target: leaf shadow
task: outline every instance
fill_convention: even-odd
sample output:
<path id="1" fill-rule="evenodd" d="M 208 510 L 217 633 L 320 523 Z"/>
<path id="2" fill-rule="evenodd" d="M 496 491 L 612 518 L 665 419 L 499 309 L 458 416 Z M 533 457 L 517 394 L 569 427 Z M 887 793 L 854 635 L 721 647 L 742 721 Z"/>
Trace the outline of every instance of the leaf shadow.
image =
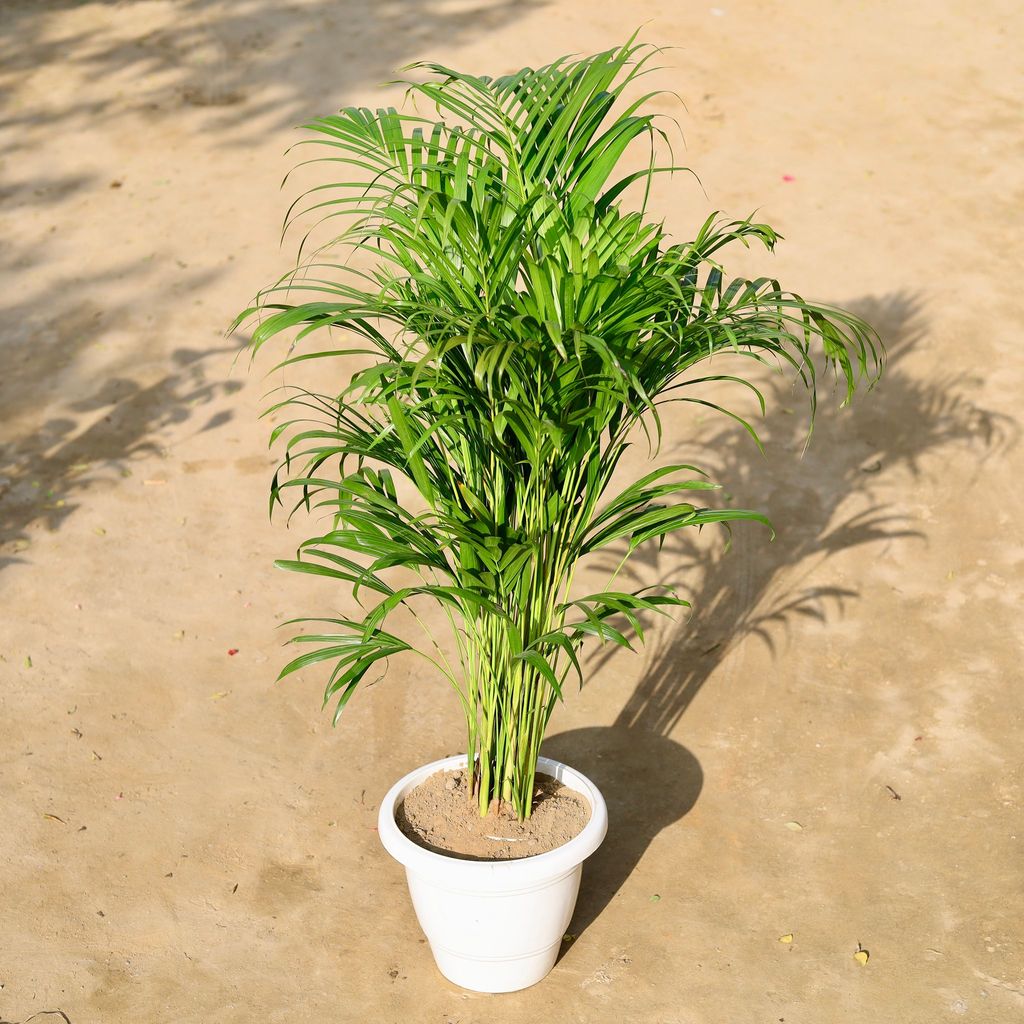
<path id="1" fill-rule="evenodd" d="M 774 655 L 795 619 L 808 617 L 823 623 L 841 619 L 861 594 L 837 582 L 806 585 L 801 581 L 837 554 L 857 549 L 878 559 L 896 539 L 927 541 L 926 535 L 885 497 L 900 480 L 921 474 L 925 457 L 953 446 L 967 446 L 982 461 L 1018 443 L 1014 422 L 973 402 L 968 392 L 983 381 L 963 381 L 951 370 L 920 376 L 914 371 L 915 351 L 928 348 L 927 325 L 917 297 L 901 292 L 846 304 L 878 329 L 888 351 L 886 375 L 874 393 L 862 396 L 841 416 L 819 415 L 813 440 L 802 459 L 806 426 L 787 406 L 792 394 L 785 382 L 769 386 L 768 412 L 759 431 L 766 440 L 767 459 L 761 457 L 744 431 L 727 425 L 699 444 L 700 457 L 685 455 L 732 491 L 730 504 L 766 510 L 779 532 L 774 543 L 767 545 L 760 526 L 735 529 L 732 546 L 707 544 L 691 530 L 674 536 L 661 548 L 640 549 L 625 571 L 634 585 L 673 584 L 693 604 L 688 620 L 648 634 L 645 673 L 610 726 L 575 730 L 549 738 L 543 753 L 572 763 L 597 781 L 609 805 L 609 837 L 585 870 L 586 882 L 570 931 L 581 935 L 620 890 L 657 834 L 684 818 L 699 797 L 704 775 L 695 756 L 672 737 L 686 710 L 725 658 L 750 638 L 758 638 Z M 609 645 L 595 650 L 588 661 L 592 677 L 608 666 L 614 653 Z M 621 550 L 602 567 L 609 570 L 619 563 Z"/>

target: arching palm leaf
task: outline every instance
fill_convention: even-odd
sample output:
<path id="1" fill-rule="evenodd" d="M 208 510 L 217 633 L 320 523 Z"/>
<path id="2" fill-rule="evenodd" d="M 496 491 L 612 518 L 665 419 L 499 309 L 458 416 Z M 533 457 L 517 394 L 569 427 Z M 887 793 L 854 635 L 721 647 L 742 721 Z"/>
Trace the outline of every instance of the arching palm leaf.
<path id="1" fill-rule="evenodd" d="M 458 659 L 452 664 L 434 639 L 415 647 L 453 683 L 466 711 L 468 755 L 482 814 L 494 799 L 510 801 L 520 817 L 530 814 L 539 742 L 569 674 L 582 678 L 578 653 L 587 637 L 631 647 L 630 635 L 643 639 L 643 615 L 686 604 L 671 594 L 609 590 L 582 598 L 571 593 L 575 568 L 590 554 L 618 542 L 631 551 L 683 528 L 764 518 L 754 511 L 701 507 L 695 498 L 712 487 L 693 466 L 663 466 L 612 495 L 608 489 L 632 436 L 642 430 L 655 454 L 662 435 L 661 406 L 676 400 L 713 406 L 700 389 L 711 381 L 734 381 L 763 401 L 755 385 L 738 374 L 693 375 L 692 369 L 722 352 L 791 366 L 814 396 L 815 354 L 842 378 L 848 401 L 859 378 L 878 376 L 881 352 L 873 330 L 849 312 L 806 302 L 769 278 L 728 280 L 717 259 L 733 242 L 773 249 L 778 237 L 767 224 L 709 218 L 689 244 L 669 244 L 661 226 L 620 205 L 627 187 L 668 169 L 652 159 L 661 132 L 644 106 L 653 93 L 628 103 L 622 97 L 658 51 L 631 41 L 621 48 L 493 79 L 424 63 L 408 86 L 415 113 L 349 108 L 309 124 L 317 161 L 340 170 L 342 179 L 317 186 L 295 201 L 286 225 L 336 223 L 336 236 L 262 296 L 237 322 L 255 318 L 252 351 L 287 331 L 298 347 L 281 365 L 356 353 L 373 358 L 335 397 L 296 390 L 272 408 L 299 414 L 273 433 L 287 438 L 285 463 L 273 482 L 271 502 L 330 511 L 334 528 L 304 543 L 283 568 L 336 578 L 369 604 L 362 619 L 333 619 L 340 632 L 295 637 L 318 648 L 288 663 L 281 675 L 320 661 L 334 662 L 324 702 L 336 696 L 338 713 L 372 665 L 414 644 L 384 630 L 392 613 L 429 601 L 439 603 L 453 627 Z M 633 145 L 649 145 L 648 169 L 622 174 L 621 158 Z M 409 510 L 396 497 L 395 474 L 413 482 L 423 507 Z M 357 272 L 338 260 L 342 249 L 373 254 L 373 270 Z M 300 343 L 327 328 L 335 338 L 327 351 L 304 351 Z M 421 578 L 416 586 L 388 582 L 393 569 Z M 758 440 L 753 425 L 733 415 Z"/>

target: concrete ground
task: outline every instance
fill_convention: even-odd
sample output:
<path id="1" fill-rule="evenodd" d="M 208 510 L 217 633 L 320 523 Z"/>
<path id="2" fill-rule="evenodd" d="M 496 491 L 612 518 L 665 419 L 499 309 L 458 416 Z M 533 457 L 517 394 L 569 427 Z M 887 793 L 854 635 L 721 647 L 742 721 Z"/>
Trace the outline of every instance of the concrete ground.
<path id="1" fill-rule="evenodd" d="M 0 345 L 0 477 L 0 787 L 0 1019 L 14 1021 L 59 1008 L 73 1024 L 264 1022 L 747 1024 L 1006 1022 L 1024 1019 L 1021 610 L 1020 312 L 1022 179 L 1020 6 L 1002 0 L 839 4 L 721 0 L 706 4 L 407 0 L 237 0 L 4 0 L 0 5 Z M 694 615 L 659 631 L 643 655 L 593 656 L 587 687 L 557 712 L 547 750 L 589 772 L 608 795 L 613 831 L 590 865 L 564 957 L 541 986 L 494 998 L 458 991 L 436 973 L 407 901 L 402 873 L 381 851 L 373 826 L 378 799 L 401 773 L 460 746 L 458 709 L 443 686 L 406 661 L 356 698 L 337 732 L 320 712 L 316 673 L 274 687 L 282 618 L 327 611 L 344 596 L 271 568 L 304 534 L 266 521 L 267 423 L 257 421 L 270 361 L 250 373 L 222 329 L 258 288 L 288 266 L 276 236 L 290 194 L 277 191 L 298 122 L 341 105 L 397 99 L 377 86 L 399 65 L 424 56 L 487 73 L 619 43 L 641 23 L 645 39 L 676 46 L 660 82 L 683 96 L 686 155 L 707 193 L 683 176 L 660 186 L 654 204 L 683 238 L 714 208 L 739 217 L 755 209 L 787 237 L 769 270 L 802 294 L 853 306 L 879 327 L 892 355 L 885 385 L 842 412 L 826 393 L 812 444 L 803 459 L 799 396 L 774 384 L 765 459 L 727 421 L 681 414 L 669 421 L 669 445 L 707 467 L 738 503 L 766 508 L 779 530 L 773 545 L 757 526 L 739 528 L 734 546 L 678 544 L 638 567 L 644 579 L 678 578 L 693 592 Z"/>

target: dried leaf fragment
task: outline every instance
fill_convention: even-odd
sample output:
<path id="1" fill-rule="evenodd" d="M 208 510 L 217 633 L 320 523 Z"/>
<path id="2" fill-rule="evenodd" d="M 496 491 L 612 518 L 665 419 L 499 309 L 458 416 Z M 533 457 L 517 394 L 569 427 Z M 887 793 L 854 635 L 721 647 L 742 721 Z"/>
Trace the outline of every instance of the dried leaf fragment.
<path id="1" fill-rule="evenodd" d="M 792 933 L 788 933 L 779 937 L 778 941 L 783 944 L 792 944 L 794 937 Z"/>
<path id="2" fill-rule="evenodd" d="M 787 821 L 784 826 L 791 831 L 798 832 L 803 830 L 803 825 L 796 821 Z"/>

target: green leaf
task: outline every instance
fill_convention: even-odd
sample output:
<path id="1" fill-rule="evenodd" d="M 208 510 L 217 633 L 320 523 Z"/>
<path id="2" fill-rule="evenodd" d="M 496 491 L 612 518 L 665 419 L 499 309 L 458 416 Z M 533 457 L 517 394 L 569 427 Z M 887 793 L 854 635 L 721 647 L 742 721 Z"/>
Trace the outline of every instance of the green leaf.
<path id="1" fill-rule="evenodd" d="M 639 79 L 655 70 L 660 51 L 633 38 L 616 47 L 498 76 L 471 74 L 428 61 L 404 70 L 409 102 L 401 108 L 350 107 L 308 123 L 299 144 L 303 173 L 315 177 L 287 211 L 284 228 L 300 239 L 297 265 L 258 295 L 233 325 L 250 331 L 249 352 L 279 344 L 278 368 L 317 382 L 317 391 L 292 386 L 273 390 L 266 413 L 284 457 L 270 483 L 270 511 L 280 506 L 292 525 L 311 515 L 313 535 L 277 566 L 338 584 L 331 605 L 369 607 L 293 638 L 306 651 L 284 667 L 282 677 L 322 662 L 331 666 L 325 697 L 339 715 L 360 684 L 397 651 L 412 650 L 454 688 L 465 714 L 468 760 L 476 765 L 481 810 L 500 797 L 524 817 L 531 811 L 536 760 L 548 720 L 570 673 L 582 683 L 581 651 L 592 640 L 628 649 L 643 641 L 649 617 L 687 605 L 671 592 L 606 588 L 581 598 L 574 589 L 616 544 L 614 580 L 640 547 L 691 527 L 768 519 L 753 510 L 699 507 L 696 496 L 717 486 L 694 466 L 661 458 L 660 446 L 707 441 L 678 434 L 662 407 L 677 402 L 723 414 L 723 425 L 761 446 L 752 416 L 720 397 L 728 387 L 763 414 L 762 366 L 782 368 L 805 387 L 813 425 L 818 374 L 834 373 L 844 402 L 881 373 L 883 354 L 876 332 L 853 313 L 801 298 L 770 277 L 729 277 L 723 262 L 739 246 L 770 254 L 780 237 L 767 223 L 709 215 L 690 241 L 675 243 L 645 209 L 652 180 L 677 171 L 668 126 Z M 653 465 L 640 468 L 624 455 L 639 437 Z M 702 364 L 728 355 L 727 374 Z"/>

